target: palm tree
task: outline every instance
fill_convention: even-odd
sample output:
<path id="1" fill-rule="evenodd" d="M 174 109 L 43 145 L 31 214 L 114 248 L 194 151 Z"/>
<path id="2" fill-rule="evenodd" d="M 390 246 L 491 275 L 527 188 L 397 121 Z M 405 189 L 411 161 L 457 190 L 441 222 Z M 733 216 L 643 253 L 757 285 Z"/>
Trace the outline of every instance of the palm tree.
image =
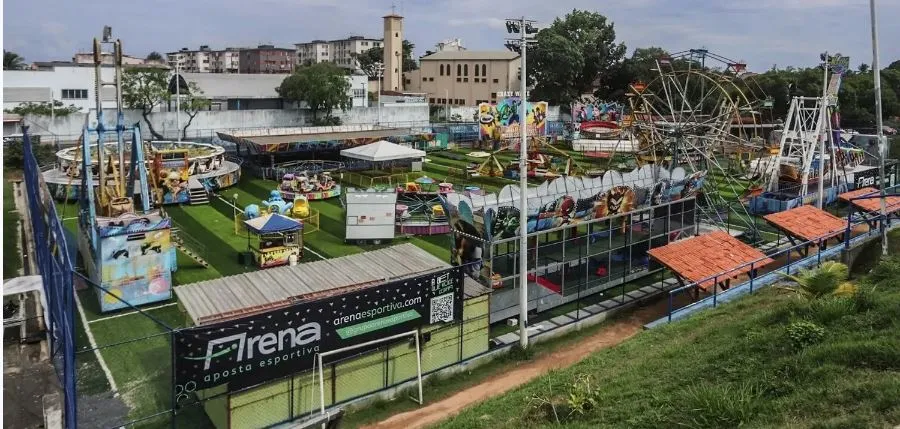
<path id="1" fill-rule="evenodd" d="M 804 271 L 797 275 L 783 275 L 796 283 L 796 286 L 786 287 L 802 296 L 813 299 L 819 298 L 832 295 L 845 295 L 852 294 L 855 290 L 855 286 L 847 281 L 849 277 L 849 268 L 845 264 L 834 261 L 824 261 L 818 269 Z"/>
<path id="2" fill-rule="evenodd" d="M 9 51 L 4 50 L 4 61 L 3 66 L 4 70 L 19 70 L 25 68 L 24 58 L 16 53 Z"/>

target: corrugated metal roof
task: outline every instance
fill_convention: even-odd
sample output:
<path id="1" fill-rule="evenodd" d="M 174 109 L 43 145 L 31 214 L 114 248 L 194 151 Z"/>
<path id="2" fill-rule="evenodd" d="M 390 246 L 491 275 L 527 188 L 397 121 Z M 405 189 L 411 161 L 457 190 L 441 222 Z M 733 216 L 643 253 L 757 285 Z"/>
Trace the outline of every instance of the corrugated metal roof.
<path id="1" fill-rule="evenodd" d="M 467 50 L 463 51 L 444 51 L 421 57 L 420 60 L 471 60 L 475 61 L 480 60 L 512 60 L 518 58 L 519 54 L 509 51 L 472 51 Z"/>
<path id="2" fill-rule="evenodd" d="M 405 243 L 387 248 L 342 257 L 257 271 L 176 287 L 175 291 L 183 307 L 194 322 L 199 325 L 239 317 L 289 305 L 293 302 L 316 299 L 335 294 L 339 290 L 351 290 L 378 285 L 393 280 L 415 276 L 445 268 L 449 265 L 414 244 Z"/>

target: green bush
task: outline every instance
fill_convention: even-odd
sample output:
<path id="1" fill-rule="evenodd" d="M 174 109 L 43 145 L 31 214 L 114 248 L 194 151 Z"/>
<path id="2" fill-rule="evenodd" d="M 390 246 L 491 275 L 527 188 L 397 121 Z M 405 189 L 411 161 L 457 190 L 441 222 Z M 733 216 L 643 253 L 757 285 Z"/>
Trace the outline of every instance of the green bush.
<path id="1" fill-rule="evenodd" d="M 837 321 L 845 317 L 856 313 L 855 303 L 852 297 L 827 296 L 819 299 L 812 302 L 810 306 L 810 317 L 821 324 L 828 325 Z"/>
<path id="2" fill-rule="evenodd" d="M 812 322 L 806 321 L 798 321 L 790 324 L 787 329 L 787 334 L 792 346 L 796 349 L 800 350 L 820 342 L 825 336 L 825 329 Z"/>
<path id="3" fill-rule="evenodd" d="M 751 421 L 762 410 L 762 391 L 754 385 L 746 383 L 736 387 L 725 384 L 711 384 L 693 385 L 686 389 L 683 394 L 677 396 L 671 424 L 672 427 L 707 428 L 732 428 L 741 426 Z"/>
<path id="4" fill-rule="evenodd" d="M 870 282 L 889 287 L 898 287 L 900 284 L 900 255 L 892 255 L 878 263 L 868 276 Z"/>

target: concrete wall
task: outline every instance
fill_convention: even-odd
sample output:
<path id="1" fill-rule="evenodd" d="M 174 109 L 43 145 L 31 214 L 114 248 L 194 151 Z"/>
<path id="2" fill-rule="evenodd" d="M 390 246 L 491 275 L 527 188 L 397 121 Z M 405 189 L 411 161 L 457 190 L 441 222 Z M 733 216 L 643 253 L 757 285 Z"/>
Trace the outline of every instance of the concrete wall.
<path id="1" fill-rule="evenodd" d="M 213 137 L 216 131 L 239 128 L 266 128 L 310 126 L 312 118 L 307 110 L 241 110 L 239 111 L 206 111 L 198 113 L 188 130 L 187 138 L 204 138 Z M 51 143 L 54 137 L 63 142 L 73 141 L 79 138 L 85 121 L 89 118 L 92 125 L 96 124 L 94 111 L 53 118 L 46 116 L 29 115 L 25 117 L 25 124 L 30 126 L 32 133 L 47 136 L 43 141 Z M 401 126 L 423 126 L 429 124 L 429 113 L 427 104 L 408 104 L 384 105 L 380 108 L 381 123 L 386 125 L 395 124 Z M 178 132 L 176 112 L 155 112 L 148 116 L 155 130 L 168 138 L 175 138 Z M 354 108 L 346 112 L 336 112 L 345 124 L 373 124 L 378 120 L 379 110 L 376 106 L 365 108 Z M 125 110 L 125 119 L 127 124 L 141 122 L 144 138 L 150 138 L 148 128 L 139 111 L 133 110 Z M 110 111 L 106 113 L 106 124 L 115 124 L 115 111 Z M 182 112 L 181 119 L 182 128 L 186 123 L 188 116 Z"/>

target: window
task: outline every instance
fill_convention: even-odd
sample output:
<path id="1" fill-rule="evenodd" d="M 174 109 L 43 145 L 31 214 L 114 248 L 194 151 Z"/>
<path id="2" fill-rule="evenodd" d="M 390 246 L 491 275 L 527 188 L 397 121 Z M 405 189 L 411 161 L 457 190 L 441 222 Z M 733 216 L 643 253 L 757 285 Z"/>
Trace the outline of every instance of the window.
<path id="1" fill-rule="evenodd" d="M 435 104 L 435 98 L 429 98 L 429 104 Z"/>
<path id="2" fill-rule="evenodd" d="M 493 78 L 493 83 L 498 83 L 499 81 L 499 80 L 495 78 L 494 80 Z"/>
<path id="3" fill-rule="evenodd" d="M 496 92 L 492 92 L 490 96 L 492 99 L 496 99 L 497 95 L 497 93 Z"/>
<path id="4" fill-rule="evenodd" d="M 446 72 L 447 76 L 449 76 L 451 75 L 451 71 L 450 64 L 446 64 Z"/>
<path id="5" fill-rule="evenodd" d="M 462 78 L 458 77 L 456 78 L 456 82 L 461 82 L 462 80 Z"/>
<path id="6" fill-rule="evenodd" d="M 463 75 L 462 74 L 462 67 L 459 63 L 457 66 L 457 76 Z"/>
<path id="7" fill-rule="evenodd" d="M 62 99 L 88 99 L 88 93 L 86 89 L 62 89 Z"/>
<path id="8" fill-rule="evenodd" d="M 468 64 L 464 65 L 464 71 L 463 75 L 465 76 L 468 76 L 469 72 L 468 69 L 468 65 L 466 65 Z"/>
<path id="9" fill-rule="evenodd" d="M 483 83 L 487 83 L 487 79 L 486 78 L 482 78 L 481 81 Z"/>
<path id="10" fill-rule="evenodd" d="M 427 77 L 423 77 L 422 80 L 424 82 L 428 81 L 427 80 Z"/>
<path id="11" fill-rule="evenodd" d="M 356 98 L 362 98 L 366 96 L 365 89 L 360 89 L 354 88 L 353 91 L 353 97 Z"/>
<path id="12" fill-rule="evenodd" d="M 442 64 L 440 65 L 440 69 L 439 71 L 441 76 L 445 75 L 444 74 L 444 65 Z"/>
<path id="13" fill-rule="evenodd" d="M 478 77 L 479 75 L 479 69 L 478 65 L 475 65 L 474 70 L 474 76 Z"/>
<path id="14" fill-rule="evenodd" d="M 434 78 L 432 77 L 430 77 L 428 78 L 430 82 L 433 82 L 434 80 Z"/>
<path id="15" fill-rule="evenodd" d="M 470 80 L 467 78 L 463 78 L 464 83 L 465 82 L 467 82 Z"/>
<path id="16" fill-rule="evenodd" d="M 482 64 L 481 67 L 481 75 L 483 76 L 487 76 L 486 69 L 486 64 Z"/>

